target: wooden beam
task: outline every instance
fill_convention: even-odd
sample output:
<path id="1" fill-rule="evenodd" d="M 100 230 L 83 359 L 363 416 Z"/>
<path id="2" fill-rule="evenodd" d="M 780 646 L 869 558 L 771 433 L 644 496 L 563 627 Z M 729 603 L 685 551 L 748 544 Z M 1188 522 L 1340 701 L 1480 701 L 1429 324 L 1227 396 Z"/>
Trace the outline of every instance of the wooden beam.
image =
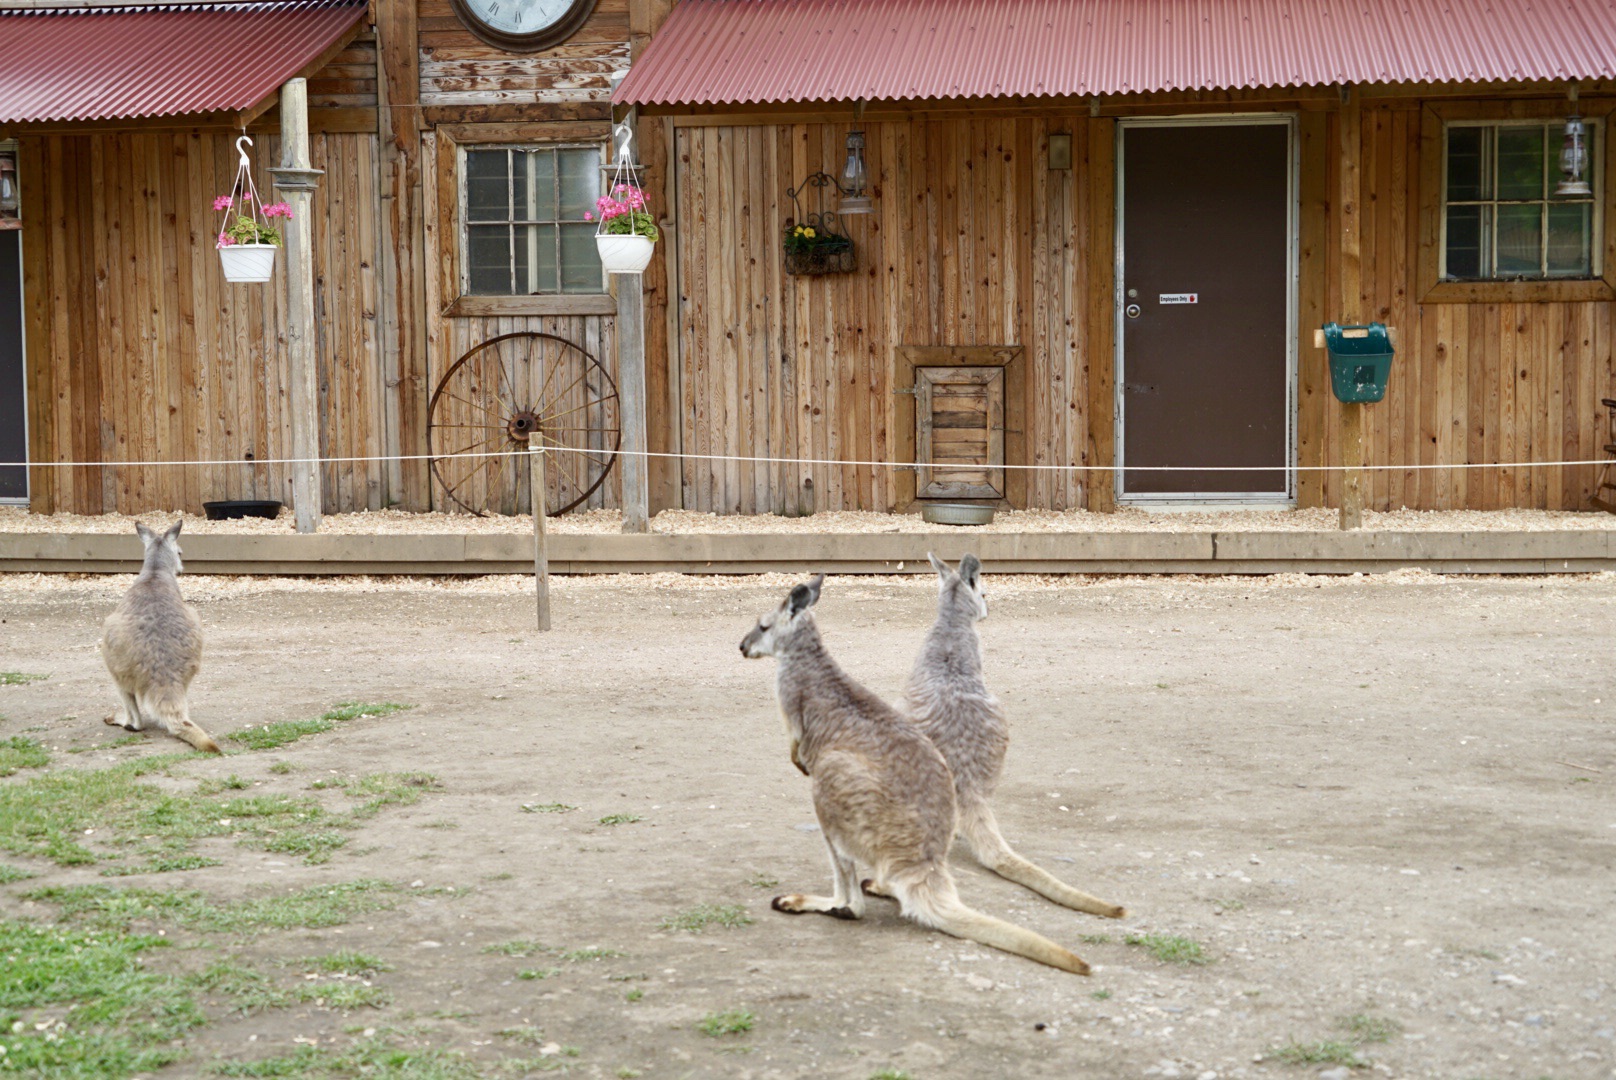
<path id="1" fill-rule="evenodd" d="M 308 128 L 306 80 L 300 77 L 290 80 L 281 88 L 281 167 L 272 171 L 277 192 L 291 205 L 292 214 L 284 226 L 287 285 L 287 312 L 286 335 L 290 387 L 291 451 L 296 462 L 289 467 L 297 532 L 314 533 L 320 524 L 322 505 L 319 459 L 320 421 L 315 319 L 314 254 L 311 202 L 320 172 L 311 168 Z"/>
<path id="2" fill-rule="evenodd" d="M 1116 121 L 1108 118 L 1089 118 L 1087 175 L 1089 188 L 1089 280 L 1086 310 L 1087 428 L 1086 463 L 1106 470 L 1085 472 L 1083 479 L 1087 506 L 1093 512 L 1115 511 L 1116 476 L 1107 468 L 1115 463 L 1115 335 Z"/>
<path id="3" fill-rule="evenodd" d="M 1362 321 L 1362 235 L 1360 169 L 1362 118 L 1361 100 L 1357 88 L 1347 88 L 1339 116 L 1338 219 L 1340 234 L 1340 251 L 1338 321 L 1353 325 Z M 1340 403 L 1343 479 L 1339 523 L 1341 530 L 1361 528 L 1363 509 L 1363 405 L 1359 403 Z"/>

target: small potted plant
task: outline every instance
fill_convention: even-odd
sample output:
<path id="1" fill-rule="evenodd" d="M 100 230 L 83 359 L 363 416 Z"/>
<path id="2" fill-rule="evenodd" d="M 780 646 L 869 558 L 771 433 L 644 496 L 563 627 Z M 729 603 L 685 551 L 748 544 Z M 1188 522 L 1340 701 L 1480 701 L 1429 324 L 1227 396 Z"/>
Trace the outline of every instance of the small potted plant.
<path id="1" fill-rule="evenodd" d="M 258 204 L 251 193 L 244 193 L 238 202 L 232 195 L 219 196 L 214 202 L 214 209 L 225 213 L 225 220 L 217 237 L 217 246 L 227 281 L 243 283 L 262 283 L 270 279 L 274 266 L 275 250 L 282 245 L 281 233 L 274 223 L 278 219 L 291 219 L 291 207 L 283 201 L 265 206 Z"/>
<path id="2" fill-rule="evenodd" d="M 598 221 L 596 237 L 597 248 L 604 271 L 615 274 L 641 274 L 649 263 L 653 253 L 653 246 L 659 235 L 657 227 L 646 207 L 646 198 L 642 190 L 632 183 L 615 183 L 609 193 L 597 200 Z M 595 220 L 594 214 L 585 213 L 586 220 Z"/>
<path id="3" fill-rule="evenodd" d="M 794 224 L 788 221 L 783 237 L 785 273 L 792 275 L 818 275 L 849 272 L 855 269 L 854 248 L 850 239 L 833 231 L 821 220 L 817 224 L 810 222 Z"/>

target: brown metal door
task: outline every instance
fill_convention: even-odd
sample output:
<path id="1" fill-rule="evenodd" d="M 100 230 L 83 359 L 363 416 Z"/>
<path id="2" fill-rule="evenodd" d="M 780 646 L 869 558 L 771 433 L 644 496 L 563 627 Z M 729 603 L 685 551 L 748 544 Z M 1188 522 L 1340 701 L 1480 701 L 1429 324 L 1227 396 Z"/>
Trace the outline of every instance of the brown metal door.
<path id="1" fill-rule="evenodd" d="M 27 460 L 22 305 L 21 231 L 0 229 L 0 462 L 22 462 Z M 22 502 L 28 495 L 27 469 L 20 465 L 0 465 L 0 502 Z"/>
<path id="2" fill-rule="evenodd" d="M 1285 123 L 1133 126 L 1123 128 L 1121 358 L 1119 383 L 1123 446 L 1121 495 L 1284 500 L 1289 490 L 1288 316 L 1290 299 L 1290 127 Z M 1205 468 L 1187 472 L 1138 471 L 1137 466 L 1272 466 L 1272 471 L 1240 472 Z"/>

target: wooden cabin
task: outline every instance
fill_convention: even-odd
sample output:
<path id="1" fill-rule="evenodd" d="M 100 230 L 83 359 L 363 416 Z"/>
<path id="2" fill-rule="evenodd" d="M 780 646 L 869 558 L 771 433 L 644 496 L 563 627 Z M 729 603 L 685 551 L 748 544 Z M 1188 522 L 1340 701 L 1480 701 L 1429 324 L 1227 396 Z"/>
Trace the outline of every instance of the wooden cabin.
<path id="1" fill-rule="evenodd" d="M 93 8 L 0 0 L 0 167 L 13 162 L 19 205 L 0 232 L 0 463 L 0 497 L 47 513 L 197 509 L 209 499 L 291 498 L 296 421 L 318 436 L 320 507 L 521 511 L 528 430 L 580 441 L 550 458 L 549 505 L 621 506 L 626 494 L 611 451 L 640 437 L 654 456 L 627 501 L 724 513 L 912 510 L 928 498 L 1046 508 L 1195 505 L 1586 509 L 1597 469 L 1543 464 L 1603 458 L 1616 336 L 1616 141 L 1616 2 L 1595 0 L 1343 4 L 1340 0 L 903 0 L 549 0 L 305 0 Z M 292 81 L 305 82 L 312 193 L 312 393 L 300 392 L 290 272 L 265 285 L 226 285 L 212 249 L 242 130 L 251 135 L 259 188 L 271 192 Z M 664 236 L 642 279 L 601 275 L 582 210 L 614 175 L 613 88 Z M 1327 322 L 1392 326 L 1396 351 L 1383 401 L 1340 405 L 1314 331 Z M 153 42 L 196 41 L 248 16 L 286 47 L 256 64 L 257 83 L 220 72 L 172 80 Z M 117 57 L 71 45 L 83 35 L 130 43 Z M 1582 157 L 1568 173 L 1560 161 L 1573 114 Z M 46 27 L 56 49 L 21 46 L 23 26 Z M 43 83 L 87 88 L 64 102 L 35 92 Z M 229 461 L 207 468 L 118 462 Z"/>

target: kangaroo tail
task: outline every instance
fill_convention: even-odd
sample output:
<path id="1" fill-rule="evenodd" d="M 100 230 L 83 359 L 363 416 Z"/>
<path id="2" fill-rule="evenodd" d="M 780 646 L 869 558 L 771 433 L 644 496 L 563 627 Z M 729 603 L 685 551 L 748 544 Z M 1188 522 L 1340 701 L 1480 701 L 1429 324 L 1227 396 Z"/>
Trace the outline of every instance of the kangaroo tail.
<path id="1" fill-rule="evenodd" d="M 1012 850 L 1001 834 L 994 815 L 984 799 L 960 799 L 960 827 L 977 859 L 990 870 L 1068 908 L 1110 918 L 1125 918 L 1127 910 L 1070 886 Z"/>
<path id="2" fill-rule="evenodd" d="M 170 693 L 158 692 L 146 701 L 141 702 L 142 712 L 155 717 L 162 728 L 168 733 L 186 742 L 198 750 L 209 753 L 222 754 L 222 750 L 214 739 L 198 725 L 189 719 L 187 706 L 183 696 Z"/>
<path id="3" fill-rule="evenodd" d="M 889 886 L 898 898 L 904 914 L 922 924 L 955 936 L 1027 958 L 1074 974 L 1087 975 L 1091 971 L 1086 962 L 1068 950 L 1034 932 L 969 908 L 959 898 L 952 882 L 945 870 L 940 874 L 934 872 L 919 881 L 891 880 Z"/>

